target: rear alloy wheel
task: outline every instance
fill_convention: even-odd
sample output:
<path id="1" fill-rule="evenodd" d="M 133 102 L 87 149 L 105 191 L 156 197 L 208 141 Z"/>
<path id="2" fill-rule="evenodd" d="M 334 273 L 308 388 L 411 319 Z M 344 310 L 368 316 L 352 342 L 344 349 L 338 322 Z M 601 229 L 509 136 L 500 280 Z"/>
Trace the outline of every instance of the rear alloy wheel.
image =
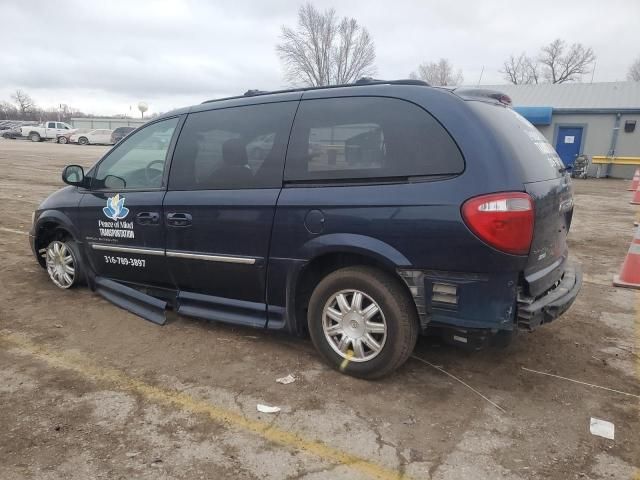
<path id="1" fill-rule="evenodd" d="M 40 136 L 37 132 L 34 132 L 30 134 L 30 137 L 29 137 L 32 142 L 39 142 L 41 141 L 41 137 Z"/>
<path id="2" fill-rule="evenodd" d="M 376 268 L 360 266 L 340 269 L 326 276 L 316 287 L 310 299 L 308 311 L 308 324 L 310 335 L 315 347 L 331 366 L 349 375 L 370 379 L 378 378 L 390 373 L 405 362 L 415 346 L 418 330 L 418 321 L 414 302 L 406 290 L 397 279 Z"/>
<path id="3" fill-rule="evenodd" d="M 364 362 L 375 358 L 383 349 L 387 336 L 387 327 L 384 315 L 379 305 L 365 293 L 358 290 L 343 290 L 331 296 L 325 305 L 322 316 L 322 323 L 325 339 L 337 354 L 354 362 Z"/>
<path id="4" fill-rule="evenodd" d="M 83 145 L 88 145 L 89 143 L 88 139 L 85 137 L 80 137 L 78 140 L 78 144 Z"/>
<path id="5" fill-rule="evenodd" d="M 67 289 L 76 285 L 80 282 L 81 274 L 79 260 L 79 253 L 73 241 L 68 241 L 54 240 L 47 246 L 45 255 L 47 271 L 52 282 L 60 288 Z"/>

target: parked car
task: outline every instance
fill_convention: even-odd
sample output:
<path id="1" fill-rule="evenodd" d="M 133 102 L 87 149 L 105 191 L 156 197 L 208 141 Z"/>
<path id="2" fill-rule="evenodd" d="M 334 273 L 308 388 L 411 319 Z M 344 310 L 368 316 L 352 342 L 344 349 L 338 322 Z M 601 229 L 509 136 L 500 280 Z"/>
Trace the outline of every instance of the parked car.
<path id="1" fill-rule="evenodd" d="M 163 115 L 139 128 L 104 155 L 87 173 L 78 164 L 65 167 L 62 179 L 70 185 L 49 196 L 36 210 L 29 240 L 37 259 L 55 285 L 65 290 L 83 282 L 110 301 L 156 323 L 165 323 L 165 309 L 170 303 L 179 314 L 218 321 L 310 335 L 318 352 L 333 368 L 358 377 L 377 378 L 398 368 L 411 354 L 418 334 L 434 329 L 454 343 L 469 348 L 506 343 L 517 329 L 532 330 L 562 314 L 574 302 L 582 283 L 580 267 L 568 262 L 567 238 L 573 211 L 571 180 L 558 156 L 535 127 L 510 108 L 510 99 L 497 91 L 459 88 L 448 90 L 412 80 L 386 82 L 367 80 L 354 85 L 261 93 L 209 102 Z M 262 158 L 249 158 L 247 146 L 261 144 Z"/>
<path id="2" fill-rule="evenodd" d="M 21 132 L 20 127 L 16 127 L 12 128 L 10 127 L 7 129 L 3 129 L 5 130 L 0 131 L 0 136 L 5 139 L 15 139 L 21 136 Z"/>
<path id="3" fill-rule="evenodd" d="M 79 135 L 82 134 L 87 133 L 91 131 L 91 129 L 74 129 L 65 133 L 59 134 L 56 139 L 57 143 L 64 144 L 71 143 L 71 136 L 75 134 Z"/>
<path id="4" fill-rule="evenodd" d="M 116 127 L 118 128 L 114 129 L 111 135 L 111 142 L 112 144 L 116 144 L 130 133 L 136 129 L 133 127 Z"/>
<path id="5" fill-rule="evenodd" d="M 58 135 L 66 133 L 74 128 L 63 122 L 48 121 L 39 125 L 21 126 L 21 135 L 28 138 L 34 142 L 38 142 L 49 139 L 57 139 Z"/>
<path id="6" fill-rule="evenodd" d="M 111 137 L 112 131 L 109 129 L 95 129 L 87 132 L 81 133 L 74 133 L 70 135 L 69 140 L 72 143 L 77 143 L 80 145 L 97 144 L 108 145 L 113 143 Z"/>

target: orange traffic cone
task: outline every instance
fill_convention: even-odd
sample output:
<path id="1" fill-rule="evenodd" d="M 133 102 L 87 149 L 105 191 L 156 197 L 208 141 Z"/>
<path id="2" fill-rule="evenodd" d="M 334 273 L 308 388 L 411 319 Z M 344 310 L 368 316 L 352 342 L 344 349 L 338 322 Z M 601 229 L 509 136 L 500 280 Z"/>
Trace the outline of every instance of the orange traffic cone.
<path id="1" fill-rule="evenodd" d="M 619 275 L 614 275 L 613 284 L 615 286 L 640 289 L 640 228 L 637 228 L 633 239 L 626 257 L 624 261 Z"/>
<path id="2" fill-rule="evenodd" d="M 631 183 L 628 189 L 628 191 L 635 191 L 640 184 L 640 168 L 637 168 L 635 172 Z"/>
<path id="3" fill-rule="evenodd" d="M 630 202 L 630 204 L 635 205 L 640 205 L 640 184 L 636 189 Z"/>

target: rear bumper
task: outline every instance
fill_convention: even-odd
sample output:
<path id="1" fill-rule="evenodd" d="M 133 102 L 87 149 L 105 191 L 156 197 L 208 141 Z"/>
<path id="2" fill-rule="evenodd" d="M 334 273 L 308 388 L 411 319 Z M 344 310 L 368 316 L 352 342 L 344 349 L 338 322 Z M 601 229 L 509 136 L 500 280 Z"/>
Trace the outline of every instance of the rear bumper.
<path id="1" fill-rule="evenodd" d="M 547 323 L 552 321 L 564 313 L 574 302 L 579 292 L 582 285 L 582 270 L 580 265 L 567 263 L 562 277 L 558 284 L 539 297 L 535 298 L 523 296 L 518 296 L 517 311 L 517 323 L 519 328 L 527 330 L 533 330 L 542 324 Z"/>

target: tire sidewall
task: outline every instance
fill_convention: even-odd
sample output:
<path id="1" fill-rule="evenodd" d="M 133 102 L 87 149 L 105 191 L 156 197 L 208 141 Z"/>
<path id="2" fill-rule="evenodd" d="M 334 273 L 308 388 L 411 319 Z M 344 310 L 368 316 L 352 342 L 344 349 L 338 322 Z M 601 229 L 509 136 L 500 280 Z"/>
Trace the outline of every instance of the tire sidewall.
<path id="1" fill-rule="evenodd" d="M 387 371 L 388 365 L 396 363 L 398 354 L 397 347 L 402 340 L 402 322 L 400 317 L 407 315 L 392 293 L 378 278 L 376 270 L 370 269 L 365 274 L 349 269 L 341 269 L 329 275 L 319 283 L 313 293 L 308 310 L 308 327 L 311 338 L 315 346 L 322 356 L 335 368 L 344 373 L 358 377 L 371 378 L 384 375 Z M 365 362 L 355 362 L 346 360 L 335 352 L 325 337 L 322 324 L 322 313 L 325 305 L 331 296 L 342 290 L 357 289 L 365 293 L 375 301 L 382 311 L 387 327 L 387 336 L 382 351 L 374 358 Z M 376 372 L 382 372 L 379 376 Z"/>
<path id="2" fill-rule="evenodd" d="M 69 287 L 63 288 L 56 285 L 50 277 L 49 280 L 58 288 L 65 290 L 69 290 L 85 283 L 85 277 L 84 266 L 80 250 L 76 242 L 72 239 L 53 239 L 50 243 L 57 241 L 63 242 L 70 251 L 74 260 L 75 274 L 73 282 Z"/>
<path id="3" fill-rule="evenodd" d="M 88 145 L 89 143 L 87 138 L 85 137 L 80 137 L 78 141 L 78 144 L 83 145 Z"/>

